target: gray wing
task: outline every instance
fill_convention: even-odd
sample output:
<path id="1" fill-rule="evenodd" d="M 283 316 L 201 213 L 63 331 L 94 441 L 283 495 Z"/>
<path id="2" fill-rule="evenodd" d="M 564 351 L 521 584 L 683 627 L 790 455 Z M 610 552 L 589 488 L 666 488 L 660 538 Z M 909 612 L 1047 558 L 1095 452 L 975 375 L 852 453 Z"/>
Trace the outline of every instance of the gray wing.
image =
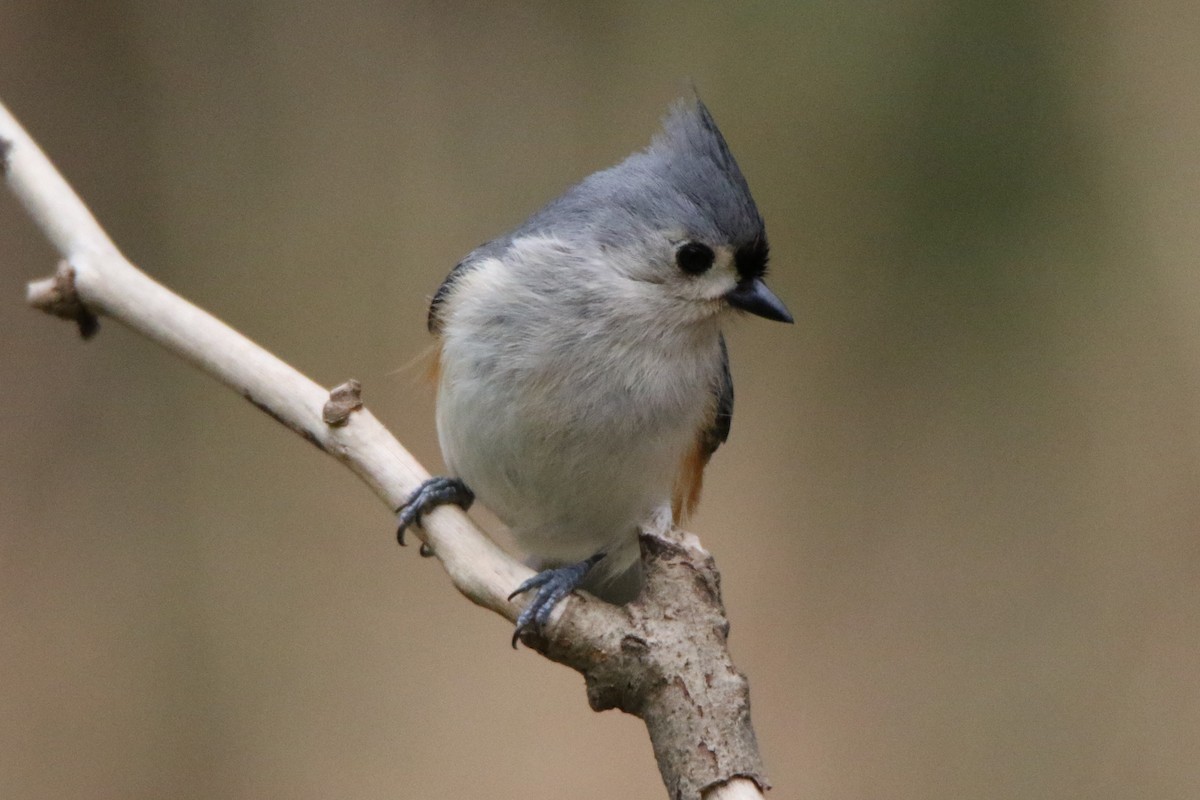
<path id="1" fill-rule="evenodd" d="M 694 510 L 699 500 L 705 467 L 713 454 L 729 436 L 733 407 L 733 383 L 729 368 L 727 349 L 723 336 L 719 340 L 721 364 L 717 377 L 712 389 L 711 415 L 700 431 L 694 446 L 683 458 L 672 493 L 672 509 L 674 518 L 678 523 Z"/>
<path id="2" fill-rule="evenodd" d="M 702 433 L 702 444 L 705 462 L 728 438 L 731 428 L 734 400 L 734 389 L 726 343 L 723 334 L 719 338 L 721 365 L 719 378 L 713 390 L 716 398 L 715 413 L 709 425 Z"/>
<path id="3" fill-rule="evenodd" d="M 512 241 L 512 236 L 508 235 L 485 243 L 470 253 L 451 270 L 431 299 L 427 319 L 427 327 L 430 334 L 439 335 L 442 327 L 441 313 L 446 302 L 453 292 L 455 283 L 465 274 L 488 258 L 498 257 L 508 250 Z"/>

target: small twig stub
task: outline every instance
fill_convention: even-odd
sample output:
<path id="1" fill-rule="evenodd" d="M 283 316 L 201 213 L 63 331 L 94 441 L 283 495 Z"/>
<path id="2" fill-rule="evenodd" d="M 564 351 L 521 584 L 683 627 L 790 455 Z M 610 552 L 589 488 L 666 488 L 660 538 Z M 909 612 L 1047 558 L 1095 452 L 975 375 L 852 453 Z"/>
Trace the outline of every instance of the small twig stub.
<path id="1" fill-rule="evenodd" d="M 350 380 L 334 388 L 330 393 L 330 398 L 324 405 L 322 415 L 325 423 L 335 428 L 346 424 L 352 412 L 362 407 L 361 388 L 360 382 L 354 379 Z"/>
<path id="2" fill-rule="evenodd" d="M 99 331 L 99 320 L 96 314 L 86 307 L 78 295 L 75 279 L 75 271 L 65 259 L 59 265 L 53 278 L 34 282 L 29 285 L 27 298 L 30 305 L 45 312 L 77 323 L 81 337 L 86 340 L 91 338 Z"/>

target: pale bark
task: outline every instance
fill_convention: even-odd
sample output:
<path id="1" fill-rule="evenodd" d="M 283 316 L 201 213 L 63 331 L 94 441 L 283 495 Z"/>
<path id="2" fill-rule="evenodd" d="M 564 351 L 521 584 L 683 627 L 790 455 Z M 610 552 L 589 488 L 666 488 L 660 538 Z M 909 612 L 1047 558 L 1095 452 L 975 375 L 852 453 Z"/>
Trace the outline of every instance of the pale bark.
<path id="1" fill-rule="evenodd" d="M 580 594 L 558 607 L 544 636 L 527 636 L 524 643 L 584 674 L 593 709 L 619 708 L 644 719 L 670 797 L 736 800 L 761 796 L 766 783 L 749 716 L 747 680 L 733 667 L 725 645 L 728 628 L 720 598 L 719 576 L 709 556 L 691 536 L 662 525 L 642 538 L 648 585 L 641 599 L 620 609 Z M 28 302 L 39 309 L 75 321 L 85 338 L 96 333 L 99 316 L 114 319 L 150 338 L 229 386 L 262 410 L 350 468 L 393 510 L 429 475 L 361 403 L 357 381 L 330 392 L 212 316 L 163 287 L 131 264 L 120 252 L 75 193 L 4 106 L 0 104 L 0 169 L 7 183 L 63 259 L 54 277 L 29 284 Z M 494 545 L 460 510 L 445 507 L 427 515 L 415 533 L 441 562 L 455 587 L 472 601 L 514 622 L 522 606 L 505 598 L 531 572 Z"/>

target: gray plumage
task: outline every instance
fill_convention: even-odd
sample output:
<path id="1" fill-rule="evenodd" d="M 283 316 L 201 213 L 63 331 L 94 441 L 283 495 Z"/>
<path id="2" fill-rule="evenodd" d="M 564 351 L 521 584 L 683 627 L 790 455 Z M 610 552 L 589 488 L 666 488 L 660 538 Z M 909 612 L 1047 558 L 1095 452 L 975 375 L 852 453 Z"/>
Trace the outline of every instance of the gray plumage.
<path id="1" fill-rule="evenodd" d="M 603 246 L 619 248 L 637 231 L 653 231 L 682 224 L 690 235 L 711 245 L 727 242 L 735 245 L 739 270 L 743 277 L 762 277 L 765 273 L 769 247 L 764 224 L 747 183 L 707 107 L 698 99 L 678 101 L 663 122 L 663 128 L 647 149 L 634 154 L 616 166 L 594 173 L 539 210 L 518 228 L 475 249 L 452 270 L 431 300 L 428 316 L 428 330 L 436 335 L 441 327 L 440 309 L 458 277 L 487 258 L 502 258 L 514 240 L 533 235 L 588 238 Z"/>
<path id="2" fill-rule="evenodd" d="M 559 589 L 580 584 L 615 603 L 631 599 L 641 585 L 636 528 L 664 509 L 690 507 L 698 496 L 700 476 L 711 454 L 728 438 L 733 407 L 733 384 L 720 323 L 735 309 L 790 322 L 790 314 L 762 283 L 768 250 L 764 225 L 745 180 L 707 108 L 698 99 L 677 103 L 649 147 L 573 186 L 510 233 L 478 247 L 453 269 L 431 301 L 428 326 L 441 339 L 438 408 L 438 436 L 450 472 L 506 523 L 536 568 L 583 567 L 551 583 Z M 519 625 L 539 624 L 558 600 L 539 589 L 540 616 Z M 603 553 L 598 563 L 578 563 Z"/>

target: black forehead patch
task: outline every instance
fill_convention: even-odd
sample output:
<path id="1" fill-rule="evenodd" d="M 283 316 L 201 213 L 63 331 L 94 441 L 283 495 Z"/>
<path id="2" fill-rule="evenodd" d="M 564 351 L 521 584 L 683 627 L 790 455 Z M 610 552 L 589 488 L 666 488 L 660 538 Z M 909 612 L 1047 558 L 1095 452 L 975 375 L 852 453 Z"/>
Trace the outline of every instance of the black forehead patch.
<path id="1" fill-rule="evenodd" d="M 736 270 L 742 280 L 751 280 L 764 277 L 766 273 L 769 259 L 769 245 L 764 235 L 747 244 L 738 247 L 734 254 Z"/>

